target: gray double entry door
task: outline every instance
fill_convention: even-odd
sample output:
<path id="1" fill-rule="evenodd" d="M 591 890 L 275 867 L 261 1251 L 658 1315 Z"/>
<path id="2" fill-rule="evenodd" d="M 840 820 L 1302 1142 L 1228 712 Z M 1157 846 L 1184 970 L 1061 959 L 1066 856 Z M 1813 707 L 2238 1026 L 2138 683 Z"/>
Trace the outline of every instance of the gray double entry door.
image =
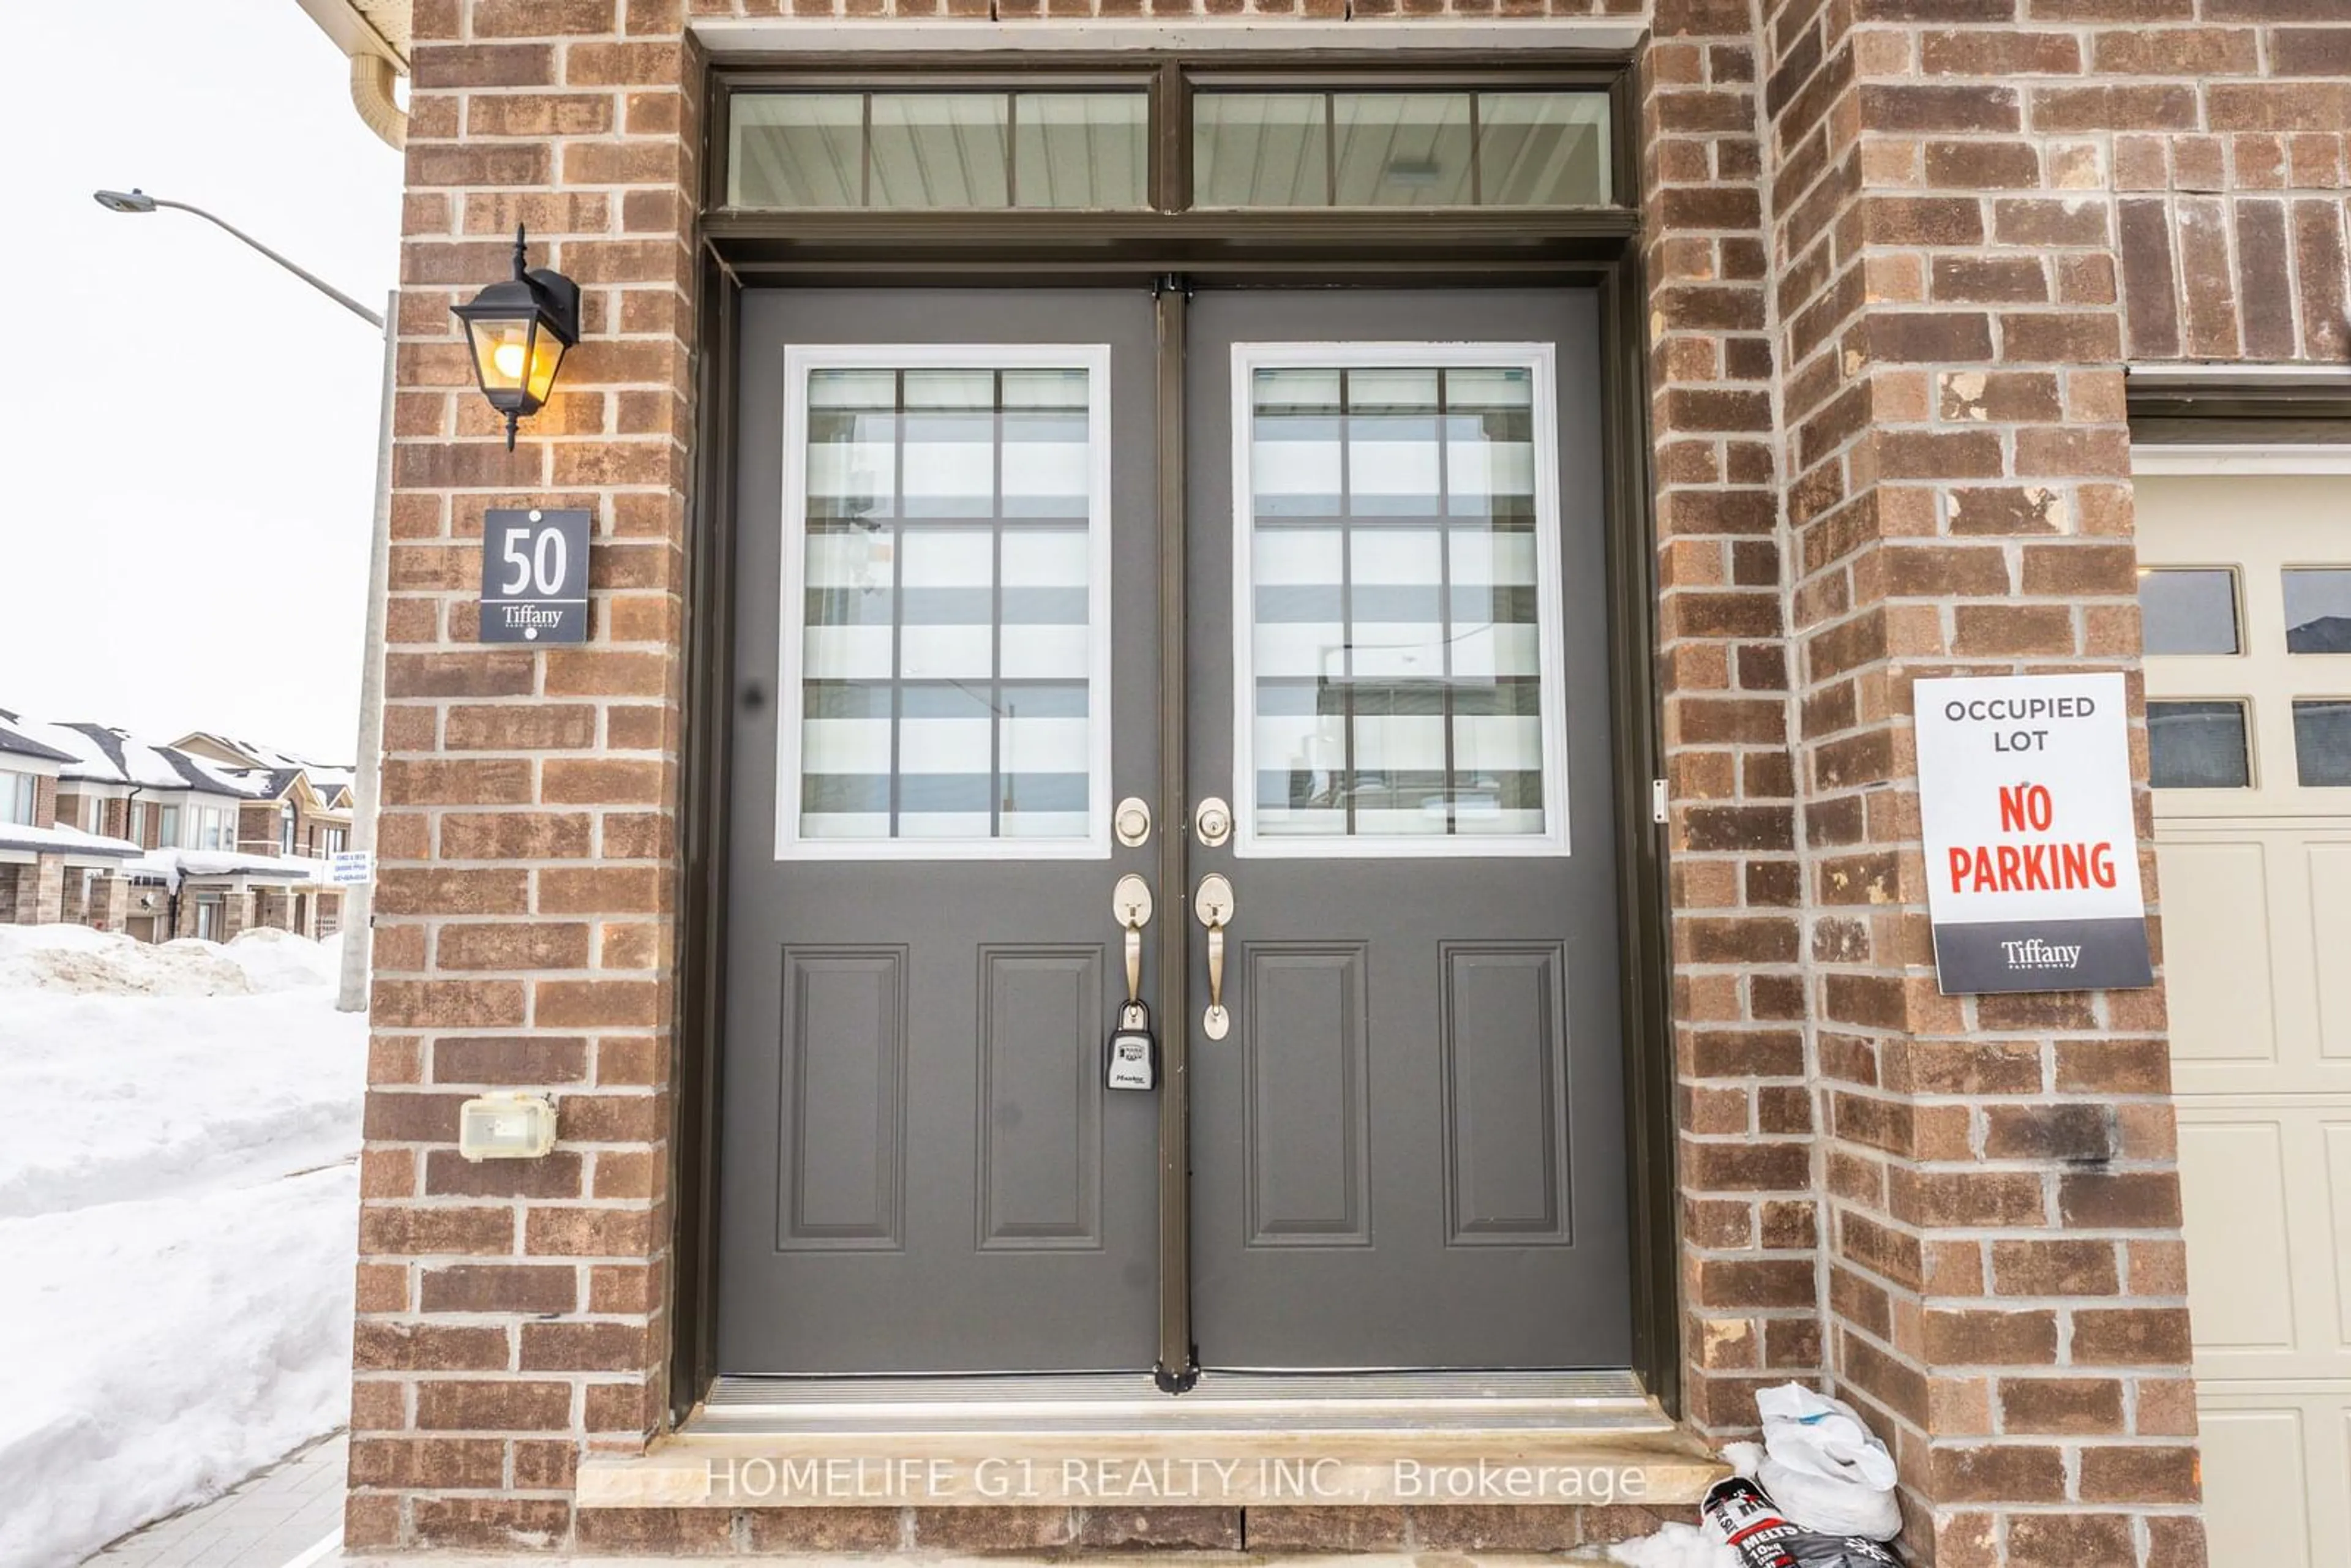
<path id="1" fill-rule="evenodd" d="M 726 961 L 719 1135 L 718 1363 L 727 1375 L 1122 1371 L 1153 1367 L 1165 1271 L 1187 1273 L 1193 1345 L 1210 1369 L 1623 1368 L 1631 1346 L 1597 300 L 1565 289 L 1519 292 L 1201 291 L 1188 304 L 1178 378 L 1164 377 L 1154 300 L 1139 290 L 757 291 L 741 319 Z M 1173 923 L 1189 923 L 1189 1004 L 1152 1025 L 1188 1041 L 1188 1072 L 1144 1090 L 1108 1086 L 1105 1053 L 1129 991 L 1121 878 L 1150 893 L 1144 974 Z M 1162 412 L 1186 453 L 1183 637 L 1163 640 Z M 1189 1212 L 1160 1207 L 1160 1095 L 1189 1093 Z M 1162 800 L 1163 665 L 1181 649 L 1185 800 Z M 1188 886 L 1157 886 L 1163 833 L 1190 833 Z M 1212 875 L 1227 894 L 1213 932 L 1198 907 Z"/>

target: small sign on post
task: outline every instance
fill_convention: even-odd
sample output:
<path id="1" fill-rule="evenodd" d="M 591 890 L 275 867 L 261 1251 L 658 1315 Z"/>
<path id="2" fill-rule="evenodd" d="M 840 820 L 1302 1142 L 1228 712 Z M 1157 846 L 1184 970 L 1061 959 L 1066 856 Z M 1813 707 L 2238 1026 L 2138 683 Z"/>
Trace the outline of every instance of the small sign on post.
<path id="1" fill-rule="evenodd" d="M 1923 679 L 1913 686 L 1916 737 L 1929 907 L 1940 989 L 1946 995 L 2145 988 L 2153 984 L 2130 783 L 2124 677 L 2110 674 Z"/>
<path id="2" fill-rule="evenodd" d="M 484 643 L 583 643 L 587 638 L 590 513 L 583 509 L 490 509 L 485 514 L 478 640 Z"/>
<path id="3" fill-rule="evenodd" d="M 373 858 L 371 851 L 338 851 L 329 855 L 328 883 L 337 886 L 367 884 L 372 882 Z"/>

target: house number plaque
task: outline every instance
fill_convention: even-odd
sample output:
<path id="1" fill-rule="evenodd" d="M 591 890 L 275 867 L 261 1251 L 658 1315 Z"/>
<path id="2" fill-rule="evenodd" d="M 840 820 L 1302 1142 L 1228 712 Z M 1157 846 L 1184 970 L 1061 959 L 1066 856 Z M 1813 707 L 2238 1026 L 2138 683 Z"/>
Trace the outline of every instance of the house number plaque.
<path id="1" fill-rule="evenodd" d="M 478 641 L 488 643 L 586 643 L 590 514 L 585 509 L 512 508 L 488 510 L 485 515 Z"/>

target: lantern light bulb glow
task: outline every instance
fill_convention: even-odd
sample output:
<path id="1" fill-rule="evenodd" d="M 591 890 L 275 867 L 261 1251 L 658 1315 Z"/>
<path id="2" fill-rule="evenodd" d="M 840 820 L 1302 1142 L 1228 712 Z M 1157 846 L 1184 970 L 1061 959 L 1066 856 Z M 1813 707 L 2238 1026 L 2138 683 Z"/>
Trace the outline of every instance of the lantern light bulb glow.
<path id="1" fill-rule="evenodd" d="M 500 375 L 510 380 L 520 381 L 525 369 L 526 361 L 524 345 L 518 340 L 509 339 L 499 343 L 493 351 L 492 358 L 495 368 Z"/>

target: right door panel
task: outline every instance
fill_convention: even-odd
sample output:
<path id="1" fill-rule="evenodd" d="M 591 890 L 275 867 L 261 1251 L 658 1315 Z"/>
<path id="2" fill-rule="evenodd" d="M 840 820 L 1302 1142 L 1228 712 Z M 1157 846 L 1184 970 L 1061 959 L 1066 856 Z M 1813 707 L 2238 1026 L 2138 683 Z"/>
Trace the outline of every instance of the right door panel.
<path id="1" fill-rule="evenodd" d="M 1198 1017 L 1166 1023 L 1192 1030 L 1195 1337 L 1205 1365 L 1261 1368 L 1563 1368 L 1625 1366 L 1631 1348 L 1606 549 L 1601 465 L 1597 300 L 1588 290 L 1538 292 L 1229 292 L 1195 299 L 1188 340 L 1190 797 L 1231 802 L 1232 841 L 1193 849 L 1193 877 L 1223 874 L 1234 892 L 1222 985 L 1230 1032 L 1210 1040 Z"/>

